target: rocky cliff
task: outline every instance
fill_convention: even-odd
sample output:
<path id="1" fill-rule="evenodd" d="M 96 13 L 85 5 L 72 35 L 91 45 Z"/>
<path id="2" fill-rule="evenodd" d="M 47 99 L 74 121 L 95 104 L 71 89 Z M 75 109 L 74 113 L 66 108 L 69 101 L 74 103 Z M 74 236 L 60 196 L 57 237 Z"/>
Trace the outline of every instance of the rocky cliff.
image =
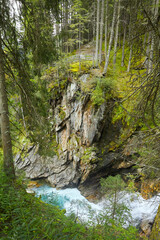
<path id="1" fill-rule="evenodd" d="M 38 154 L 38 147 L 34 146 L 29 149 L 26 157 L 22 160 L 20 155 L 17 155 L 15 162 L 16 169 L 24 170 L 27 178 L 34 179 L 44 178 L 53 186 L 60 188 L 69 187 L 79 187 L 85 195 L 91 195 L 96 192 L 100 178 L 117 172 L 126 171 L 131 168 L 133 164 L 129 160 L 129 156 L 122 154 L 121 150 L 114 151 L 109 147 L 111 142 L 118 136 L 121 127 L 120 123 L 116 125 L 112 124 L 112 112 L 114 105 L 114 101 L 111 99 L 105 101 L 99 106 L 93 105 L 89 94 L 84 92 L 81 87 L 83 83 L 83 89 L 90 76 L 89 74 L 83 74 L 78 80 L 69 82 L 66 89 L 58 100 L 54 102 L 53 110 L 53 114 L 55 121 L 56 140 L 58 145 L 57 155 L 53 157 L 43 157 Z"/>

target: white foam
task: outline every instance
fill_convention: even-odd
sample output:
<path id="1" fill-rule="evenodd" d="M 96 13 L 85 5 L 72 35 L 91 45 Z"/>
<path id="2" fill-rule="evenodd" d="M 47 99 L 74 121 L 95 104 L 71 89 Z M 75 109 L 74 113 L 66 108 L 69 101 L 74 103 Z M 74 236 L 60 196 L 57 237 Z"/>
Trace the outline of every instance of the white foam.
<path id="1" fill-rule="evenodd" d="M 105 199 L 97 204 L 89 202 L 84 196 L 82 196 L 79 190 L 75 188 L 69 188 L 61 190 L 57 190 L 54 188 L 45 185 L 38 188 L 34 188 L 32 189 L 36 192 L 36 196 L 47 196 L 46 199 L 51 199 L 55 197 L 57 197 L 60 207 L 66 209 L 66 214 L 68 215 L 72 213 L 76 214 L 80 222 L 81 221 L 89 222 L 96 223 L 98 220 L 98 216 L 103 215 L 107 206 L 109 207 L 110 201 Z M 120 202 L 125 204 L 130 210 L 130 211 L 132 218 L 132 224 L 134 225 L 138 225 L 142 219 L 146 219 L 153 220 L 156 214 L 158 207 L 160 203 L 160 196 L 156 196 L 151 198 L 147 200 L 143 199 L 141 195 L 137 193 L 128 193 L 123 192 Z"/>

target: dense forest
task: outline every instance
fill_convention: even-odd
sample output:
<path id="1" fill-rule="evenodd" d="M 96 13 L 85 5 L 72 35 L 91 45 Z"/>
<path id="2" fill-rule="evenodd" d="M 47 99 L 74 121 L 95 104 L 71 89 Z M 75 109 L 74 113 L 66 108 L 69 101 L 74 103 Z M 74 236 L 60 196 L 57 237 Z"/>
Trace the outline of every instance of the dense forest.
<path id="1" fill-rule="evenodd" d="M 149 239 L 160 239 L 158 232 L 160 215 L 156 216 L 157 221 L 153 227 L 154 231 L 150 234 L 139 237 L 138 230 L 131 225 L 125 229 L 124 225 L 125 219 L 120 219 L 126 209 L 116 208 L 114 204 L 112 213 L 110 218 L 105 216 L 100 224 L 86 225 L 78 222 L 74 216 L 65 217 L 65 211 L 44 203 L 26 192 L 26 184 L 23 174 L 17 174 L 15 168 L 15 158 L 18 153 L 24 158 L 29 155 L 28 149 L 38 145 L 38 155 L 45 157 L 61 156 L 64 145 L 63 139 L 59 132 L 65 128 L 68 147 L 64 152 L 73 146 L 74 138 L 83 149 L 83 155 L 78 148 L 79 160 L 82 173 L 86 166 L 93 170 L 91 177 L 93 178 L 96 163 L 109 153 L 124 154 L 133 168 L 132 174 L 121 178 L 117 169 L 112 165 L 112 172 L 101 173 L 99 178 L 103 177 L 98 183 L 105 195 L 108 190 L 117 204 L 115 192 L 130 188 L 135 191 L 136 183 L 141 181 L 141 185 L 146 186 L 143 193 L 152 196 L 160 191 L 160 163 L 159 159 L 160 145 L 160 116 L 159 112 L 160 104 L 160 0 L 154 0 L 31 0 L 0 0 L 0 117 L 1 122 L 0 141 L 0 239 L 27 239 L 98 239 Z M 76 93 L 70 102 L 70 109 L 74 101 L 86 103 L 83 111 L 97 112 L 99 119 L 93 125 L 98 127 L 94 137 L 90 136 L 83 139 L 78 127 L 73 139 L 73 129 L 68 133 L 68 125 L 64 122 L 71 118 L 63 104 L 65 94 L 69 94 L 69 87 L 76 83 Z M 105 128 L 113 126 L 114 139 L 104 137 Z M 83 174 L 73 185 L 70 181 L 68 186 L 76 186 L 83 181 Z M 84 112 L 81 128 L 87 117 Z M 111 176 L 117 176 L 118 186 Z M 153 185 L 147 185 L 147 181 L 152 181 Z M 72 123 L 70 128 L 77 128 Z M 109 124 L 105 127 L 106 118 Z M 83 134 L 87 131 L 84 125 Z M 86 173 L 84 183 L 89 174 Z M 100 114 L 105 116 L 102 120 Z M 96 157 L 91 153 L 96 152 Z M 103 106 L 106 106 L 103 114 Z M 112 184 L 113 188 L 107 186 Z M 108 176 L 108 182 L 105 181 Z"/>

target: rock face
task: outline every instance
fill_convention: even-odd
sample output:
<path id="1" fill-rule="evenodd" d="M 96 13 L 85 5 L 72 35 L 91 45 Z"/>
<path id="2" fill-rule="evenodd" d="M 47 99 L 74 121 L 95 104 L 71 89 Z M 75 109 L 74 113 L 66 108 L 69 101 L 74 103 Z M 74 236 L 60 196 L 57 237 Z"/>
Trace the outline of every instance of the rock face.
<path id="1" fill-rule="evenodd" d="M 33 147 L 28 151 L 28 155 L 22 160 L 19 154 L 16 158 L 15 163 L 16 169 L 20 169 L 25 171 L 27 178 L 34 179 L 44 178 L 49 181 L 52 185 L 59 188 L 79 186 L 80 189 L 84 192 L 87 185 L 87 195 L 91 195 L 97 188 L 100 178 L 108 175 L 109 172 L 115 172 L 131 168 L 132 164 L 125 164 L 125 159 L 122 154 L 107 150 L 103 151 L 101 143 L 105 142 L 105 145 L 112 141 L 117 133 L 117 129 L 115 130 L 111 123 L 110 116 L 110 112 L 112 111 L 110 103 L 104 102 L 101 106 L 97 107 L 93 106 L 89 95 L 85 93 L 81 90 L 81 85 L 76 82 L 70 82 L 62 98 L 57 103 L 53 110 L 55 121 L 56 140 L 58 144 L 58 151 L 57 156 L 44 158 L 37 153 L 37 148 Z M 84 74 L 80 79 L 81 83 L 86 84 L 89 74 Z"/>

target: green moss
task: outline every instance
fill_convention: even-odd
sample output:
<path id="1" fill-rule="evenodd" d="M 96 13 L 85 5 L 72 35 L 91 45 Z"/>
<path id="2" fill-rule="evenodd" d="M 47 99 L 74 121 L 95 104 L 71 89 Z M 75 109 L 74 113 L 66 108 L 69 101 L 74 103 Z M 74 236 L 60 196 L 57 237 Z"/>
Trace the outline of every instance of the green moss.
<path id="1" fill-rule="evenodd" d="M 66 114 L 64 110 L 64 107 L 63 106 L 59 106 L 58 110 L 59 112 L 59 114 L 58 115 L 61 120 L 64 120 L 66 116 Z"/>
<path id="2" fill-rule="evenodd" d="M 149 239 L 152 240 L 160 240 L 160 205 L 158 209 L 158 210 L 154 223 L 152 230 L 152 231 L 151 235 Z"/>
<path id="3" fill-rule="evenodd" d="M 94 153 L 97 151 L 97 148 L 92 146 L 93 147 L 90 147 L 86 148 L 84 152 L 82 158 L 81 156 L 82 163 L 91 163 L 91 164 L 97 161 L 97 158 Z"/>
<path id="4" fill-rule="evenodd" d="M 76 61 L 72 63 L 70 63 L 68 71 L 72 72 L 73 73 L 80 73 L 80 71 L 83 72 L 85 72 L 89 70 L 92 66 L 92 61 L 86 60 L 82 60 L 79 62 L 80 61 Z"/>

